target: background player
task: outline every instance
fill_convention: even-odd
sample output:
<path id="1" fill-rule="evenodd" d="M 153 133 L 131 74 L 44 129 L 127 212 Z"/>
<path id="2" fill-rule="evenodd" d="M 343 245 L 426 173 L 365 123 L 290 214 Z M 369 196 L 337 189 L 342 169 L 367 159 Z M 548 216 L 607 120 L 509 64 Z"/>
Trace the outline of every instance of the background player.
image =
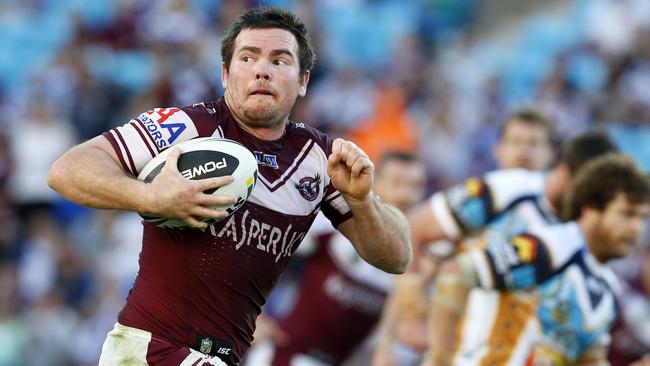
<path id="1" fill-rule="evenodd" d="M 496 160 L 498 169 L 505 169 L 522 168 L 536 171 L 548 169 L 551 165 L 555 156 L 553 143 L 555 139 L 553 124 L 541 113 L 533 109 L 522 109 L 513 113 L 504 121 L 499 130 L 499 139 L 494 147 L 494 156 Z"/>
<path id="2" fill-rule="evenodd" d="M 430 199 L 414 208 L 408 215 L 413 240 L 415 265 L 407 276 L 402 276 L 397 283 L 397 288 L 390 296 L 389 302 L 398 303 L 390 308 L 395 312 L 385 314 L 386 321 L 381 334 L 381 345 L 390 344 L 400 335 L 400 322 L 425 324 L 428 286 L 437 268 L 437 259 L 424 252 L 425 244 L 443 239 L 458 243 L 478 235 L 487 236 L 492 232 L 514 236 L 532 226 L 559 222 L 558 213 L 570 185 L 572 176 L 589 159 L 615 150 L 614 146 L 606 136 L 599 133 L 588 133 L 565 142 L 558 161 L 548 174 L 521 169 L 501 170 L 488 173 L 482 178 L 471 178 L 464 183 L 433 195 Z M 469 304 L 480 308 L 487 313 L 497 313 L 505 299 L 498 292 L 475 291 L 469 299 Z M 490 329 L 485 329 L 480 335 L 459 341 L 468 342 L 467 349 L 473 349 L 490 346 Z M 383 347 L 378 347 L 375 358 L 379 366 L 388 358 Z M 474 318 L 467 316 L 467 322 L 480 326 L 485 324 L 480 317 Z M 443 331 L 448 331 L 443 319 L 438 319 L 438 327 Z M 526 307 L 528 299 L 514 299 Z M 456 309 L 458 313 L 449 315 L 459 316 L 465 309 Z M 423 329 L 419 342 L 426 337 Z M 412 334 L 414 327 L 408 327 Z M 423 346 L 418 342 L 417 347 Z"/>
<path id="3" fill-rule="evenodd" d="M 474 364 L 524 365 L 597 365 L 606 364 L 607 347 L 610 339 L 608 332 L 615 317 L 615 294 L 620 289 L 615 274 L 605 263 L 628 254 L 639 238 L 650 209 L 650 181 L 630 159 L 614 153 L 589 161 L 579 172 L 567 201 L 567 219 L 576 220 L 565 224 L 534 227 L 530 232 L 507 237 L 496 235 L 486 238 L 486 249 L 472 249 L 444 263 L 432 299 L 433 308 L 430 315 L 432 349 L 423 365 Z M 524 298 L 535 297 L 527 306 L 520 306 L 513 301 L 519 293 L 507 293 L 501 305 L 504 309 L 496 314 L 481 311 L 477 308 L 468 310 L 482 315 L 482 322 L 494 325 L 489 326 L 465 321 L 460 329 L 449 323 L 458 320 L 458 316 L 451 316 L 463 308 L 470 289 L 474 287 L 495 288 L 503 291 L 528 288 L 542 282 L 537 292 L 526 292 Z M 479 337 L 483 329 L 490 329 L 490 347 L 456 350 L 464 345 L 457 343 L 453 332 L 464 333 L 463 338 Z M 552 273 L 559 268 L 562 272 L 551 277 Z M 444 322 L 444 328 L 440 328 L 440 321 Z"/>
<path id="4" fill-rule="evenodd" d="M 344 236 L 338 233 L 323 217 L 319 217 L 307 236 L 313 243 L 312 253 L 307 254 L 299 278 L 297 298 L 291 311 L 282 318 L 277 329 L 273 324 L 266 324 L 267 328 L 273 332 L 263 344 L 253 349 L 247 357 L 246 364 L 252 366 L 287 366 L 299 359 L 306 365 L 339 365 L 359 347 L 378 321 L 385 297 L 392 287 L 393 277 L 369 265 L 360 258 Z M 425 176 L 423 164 L 411 153 L 389 152 L 384 154 L 378 167 L 374 190 L 382 200 L 404 211 L 420 200 L 424 192 Z M 256 332 L 256 339 L 265 336 Z"/>
<path id="5" fill-rule="evenodd" d="M 225 89 L 224 98 L 183 108 L 157 108 L 141 114 L 138 118 L 69 150 L 51 168 L 48 180 L 50 186 L 72 201 L 91 207 L 139 211 L 182 220 L 192 227 L 206 230 L 167 230 L 145 223 L 138 277 L 114 328 L 104 343 L 100 364 L 110 365 L 127 363 L 172 364 L 203 362 L 214 364 L 237 364 L 249 346 L 261 306 L 319 211 L 323 211 L 335 227 L 346 235 L 364 259 L 389 272 L 404 272 L 410 260 L 408 230 L 403 216 L 398 210 L 380 202 L 371 191 L 375 168 L 365 154 L 352 143 L 341 139 L 333 140 L 304 124 L 289 121 L 288 116 L 298 97 L 305 96 L 314 58 L 306 27 L 289 12 L 272 8 L 254 8 L 246 11 L 230 26 L 222 42 L 222 83 Z M 232 176 L 188 182 L 176 169 L 179 149 L 171 153 L 162 172 L 148 185 L 133 178 L 145 164 L 162 150 L 182 141 L 205 136 L 218 136 L 236 140 L 251 150 L 275 157 L 273 165 L 260 162 L 259 180 L 249 200 L 231 217 L 208 227 L 201 218 L 225 218 L 225 212 L 205 207 L 232 203 L 234 198 L 204 194 L 204 190 L 228 184 Z M 304 191 L 298 183 L 306 180 L 316 189 Z"/>

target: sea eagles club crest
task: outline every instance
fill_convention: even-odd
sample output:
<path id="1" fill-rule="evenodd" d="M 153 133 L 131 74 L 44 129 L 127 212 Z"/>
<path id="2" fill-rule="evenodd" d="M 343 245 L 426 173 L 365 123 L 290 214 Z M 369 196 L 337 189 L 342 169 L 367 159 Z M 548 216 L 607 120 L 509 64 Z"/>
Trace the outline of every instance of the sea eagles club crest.
<path id="1" fill-rule="evenodd" d="M 299 183 L 295 185 L 298 190 L 303 198 L 309 201 L 314 201 L 318 197 L 319 191 L 319 187 L 321 182 L 321 178 L 318 173 L 313 177 L 305 177 L 300 179 Z"/>

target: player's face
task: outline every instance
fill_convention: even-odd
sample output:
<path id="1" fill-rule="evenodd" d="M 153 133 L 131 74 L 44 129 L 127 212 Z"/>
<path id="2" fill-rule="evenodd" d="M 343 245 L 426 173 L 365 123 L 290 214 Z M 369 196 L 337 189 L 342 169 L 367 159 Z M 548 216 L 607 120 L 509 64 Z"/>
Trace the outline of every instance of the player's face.
<path id="1" fill-rule="evenodd" d="M 545 130 L 540 126 L 514 120 L 509 122 L 504 131 L 501 139 L 495 148 L 495 156 L 500 169 L 523 168 L 533 170 L 542 170 L 548 168 L 553 158 L 553 151 Z"/>
<path id="2" fill-rule="evenodd" d="M 225 91 L 226 102 L 239 121 L 252 128 L 270 128 L 283 126 L 298 96 L 304 96 L 309 78 L 309 71 L 301 77 L 299 71 L 298 44 L 293 34 L 286 30 L 271 28 L 273 29 L 248 29 L 242 30 L 235 40 L 234 51 L 229 70 L 222 66 L 222 81 Z"/>
<path id="3" fill-rule="evenodd" d="M 418 162 L 405 162 L 393 159 L 384 162 L 378 172 L 374 185 L 375 193 L 379 195 L 384 202 L 395 206 L 403 211 L 407 210 L 421 199 L 424 193 L 425 181 L 425 171 L 423 165 Z"/>
<path id="4" fill-rule="evenodd" d="M 624 193 L 618 193 L 615 197 L 605 208 L 602 212 L 598 214 L 599 218 L 594 226 L 597 233 L 594 235 L 597 239 L 598 245 L 591 249 L 593 254 L 601 260 L 606 260 L 618 258 L 626 256 L 638 241 L 644 229 L 647 218 L 650 211 L 650 205 L 643 203 L 634 203 L 630 202 Z"/>

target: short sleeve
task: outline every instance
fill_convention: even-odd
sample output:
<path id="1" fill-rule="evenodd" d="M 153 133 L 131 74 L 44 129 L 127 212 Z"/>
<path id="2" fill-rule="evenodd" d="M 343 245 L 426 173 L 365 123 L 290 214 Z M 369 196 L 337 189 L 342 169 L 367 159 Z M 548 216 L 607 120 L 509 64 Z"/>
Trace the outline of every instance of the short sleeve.
<path id="1" fill-rule="evenodd" d="M 154 157 L 171 146 L 198 136 L 198 132 L 191 118 L 182 110 L 178 108 L 157 108 L 141 114 L 136 118 L 121 126 L 111 129 L 102 135 L 109 141 L 116 153 L 124 170 L 133 176 L 137 176 L 142 168 Z"/>
<path id="2" fill-rule="evenodd" d="M 353 217 L 350 208 L 340 192 L 333 186 L 326 171 L 324 172 L 326 187 L 325 185 L 324 198 L 321 207 L 321 211 L 331 222 L 332 226 L 337 227 L 342 223 Z M 327 162 L 327 158 L 331 154 L 332 148 L 332 141 L 330 137 L 321 133 L 320 138 L 320 145 L 325 154 L 325 163 Z"/>
<path id="3" fill-rule="evenodd" d="M 541 173 L 518 169 L 512 170 L 493 171 L 480 178 L 476 177 L 468 179 L 464 182 L 449 189 L 435 194 L 430 199 L 430 207 L 434 216 L 444 232 L 447 238 L 454 241 L 481 231 L 501 214 L 519 202 L 529 199 L 537 199 L 544 191 L 544 179 Z"/>
<path id="4" fill-rule="evenodd" d="M 500 235 L 492 235 L 487 238 L 488 244 L 486 249 L 472 249 L 468 253 L 476 269 L 481 287 L 490 289 L 511 290 L 521 290 L 531 288 L 543 282 L 578 258 L 585 246 L 583 237 L 575 223 L 555 225 L 535 230 L 535 232 L 525 233 L 507 238 Z"/>

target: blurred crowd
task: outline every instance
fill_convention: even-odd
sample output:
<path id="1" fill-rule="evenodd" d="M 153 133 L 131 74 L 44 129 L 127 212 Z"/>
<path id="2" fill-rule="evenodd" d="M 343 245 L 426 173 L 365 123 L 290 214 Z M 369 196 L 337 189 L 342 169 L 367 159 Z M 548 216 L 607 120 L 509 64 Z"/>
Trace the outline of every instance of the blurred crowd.
<path id="1" fill-rule="evenodd" d="M 52 162 L 68 148 L 154 107 L 181 106 L 221 96 L 219 40 L 223 30 L 243 8 L 260 4 L 289 7 L 309 25 L 318 58 L 306 97 L 294 108 L 293 119 L 311 124 L 334 135 L 354 139 L 375 159 L 385 150 L 403 149 L 417 152 L 426 164 L 430 192 L 495 168 L 492 151 L 503 118 L 518 107 L 537 107 L 554 121 L 559 141 L 593 128 L 607 129 L 623 149 L 635 155 L 643 168 L 650 169 L 650 126 L 650 3 L 646 0 L 572 0 L 545 12 L 533 13 L 488 35 L 476 30 L 476 17 L 484 5 L 475 0 L 384 0 L 242 1 L 220 0 L 122 0 L 116 1 L 0 0 L 0 139 L 0 365 L 95 365 L 106 333 L 112 327 L 137 270 L 141 225 L 137 214 L 90 210 L 66 202 L 47 187 L 45 176 Z M 638 322 L 650 319 L 641 311 Z"/>

